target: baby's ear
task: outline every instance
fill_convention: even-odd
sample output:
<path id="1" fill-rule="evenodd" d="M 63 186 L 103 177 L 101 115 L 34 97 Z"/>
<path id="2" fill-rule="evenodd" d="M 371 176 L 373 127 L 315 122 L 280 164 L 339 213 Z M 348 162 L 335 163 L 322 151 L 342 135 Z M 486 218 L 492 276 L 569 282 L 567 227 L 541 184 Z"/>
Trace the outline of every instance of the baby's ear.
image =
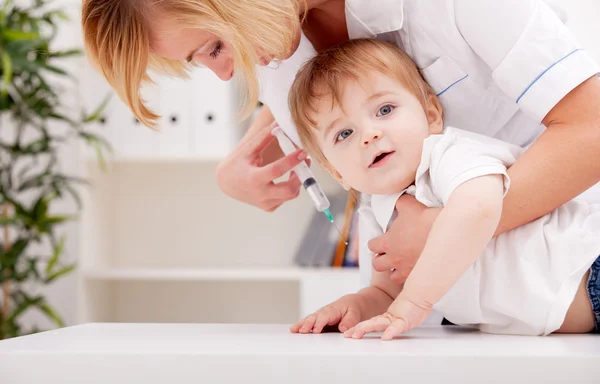
<path id="1" fill-rule="evenodd" d="M 431 94 L 428 98 L 428 104 L 426 112 L 427 117 L 429 125 L 429 134 L 440 134 L 443 130 L 443 116 L 441 104 L 440 104 L 438 99 L 435 95 Z"/>
<path id="2" fill-rule="evenodd" d="M 344 189 L 348 191 L 351 189 L 349 185 L 345 183 L 342 177 L 329 163 L 323 164 L 324 163 L 319 163 L 322 167 L 326 169 L 330 174 Z"/>

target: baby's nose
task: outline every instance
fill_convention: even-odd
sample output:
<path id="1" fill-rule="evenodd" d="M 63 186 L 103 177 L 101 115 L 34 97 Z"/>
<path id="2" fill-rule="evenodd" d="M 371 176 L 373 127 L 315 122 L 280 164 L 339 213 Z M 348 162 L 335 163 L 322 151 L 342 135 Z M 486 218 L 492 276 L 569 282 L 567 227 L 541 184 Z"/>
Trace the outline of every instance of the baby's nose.
<path id="1" fill-rule="evenodd" d="M 376 131 L 371 131 L 364 135 L 363 140 L 363 145 L 366 146 L 370 143 L 379 139 L 380 139 L 381 135 L 381 133 Z"/>

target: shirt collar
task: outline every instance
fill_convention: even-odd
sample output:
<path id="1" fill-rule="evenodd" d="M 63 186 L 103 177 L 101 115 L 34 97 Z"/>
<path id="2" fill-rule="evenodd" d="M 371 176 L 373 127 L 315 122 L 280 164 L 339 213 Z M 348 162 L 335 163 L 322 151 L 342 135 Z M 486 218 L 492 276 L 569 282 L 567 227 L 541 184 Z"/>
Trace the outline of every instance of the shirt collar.
<path id="1" fill-rule="evenodd" d="M 345 5 L 345 11 L 349 36 L 351 39 L 360 38 L 372 38 L 379 34 L 400 30 L 402 28 L 404 19 L 404 11 L 403 0 L 379 0 L 375 1 L 359 0 L 346 0 Z"/>

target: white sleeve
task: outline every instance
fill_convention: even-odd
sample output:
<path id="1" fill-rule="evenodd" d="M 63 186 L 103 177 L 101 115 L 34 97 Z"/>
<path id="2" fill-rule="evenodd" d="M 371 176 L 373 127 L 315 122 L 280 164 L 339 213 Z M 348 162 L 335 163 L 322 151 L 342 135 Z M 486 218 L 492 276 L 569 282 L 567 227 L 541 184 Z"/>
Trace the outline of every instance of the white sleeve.
<path id="1" fill-rule="evenodd" d="M 504 179 L 504 196 L 508 191 L 510 184 L 510 180 L 506 170 L 516 159 L 513 153 L 506 144 L 489 138 L 482 138 L 482 141 L 475 139 L 461 137 L 443 145 L 439 145 L 432 151 L 430 172 L 431 184 L 433 190 L 444 206 L 447 204 L 453 191 L 462 184 L 474 178 L 489 175 L 502 175 Z"/>
<path id="2" fill-rule="evenodd" d="M 492 70 L 492 76 L 499 87 L 529 116 L 541 122 L 548 112 L 568 93 L 588 78 L 598 74 L 598 67 L 553 10 L 544 2 L 540 0 L 454 0 L 455 21 L 458 29 L 465 40 L 473 50 Z"/>

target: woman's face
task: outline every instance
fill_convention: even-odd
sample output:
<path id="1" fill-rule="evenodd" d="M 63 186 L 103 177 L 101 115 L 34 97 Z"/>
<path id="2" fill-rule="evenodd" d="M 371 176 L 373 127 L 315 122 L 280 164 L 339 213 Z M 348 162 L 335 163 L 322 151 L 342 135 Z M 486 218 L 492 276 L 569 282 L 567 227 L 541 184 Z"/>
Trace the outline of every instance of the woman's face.
<path id="1" fill-rule="evenodd" d="M 155 23 L 153 33 L 151 37 L 151 48 L 154 53 L 162 57 L 174 60 L 190 62 L 195 62 L 208 68 L 216 74 L 221 80 L 228 81 L 234 76 L 234 59 L 232 46 L 215 35 L 209 32 L 200 29 L 182 28 L 172 21 L 164 19 Z M 266 65 L 274 58 L 264 54 L 257 50 L 261 65 Z"/>

